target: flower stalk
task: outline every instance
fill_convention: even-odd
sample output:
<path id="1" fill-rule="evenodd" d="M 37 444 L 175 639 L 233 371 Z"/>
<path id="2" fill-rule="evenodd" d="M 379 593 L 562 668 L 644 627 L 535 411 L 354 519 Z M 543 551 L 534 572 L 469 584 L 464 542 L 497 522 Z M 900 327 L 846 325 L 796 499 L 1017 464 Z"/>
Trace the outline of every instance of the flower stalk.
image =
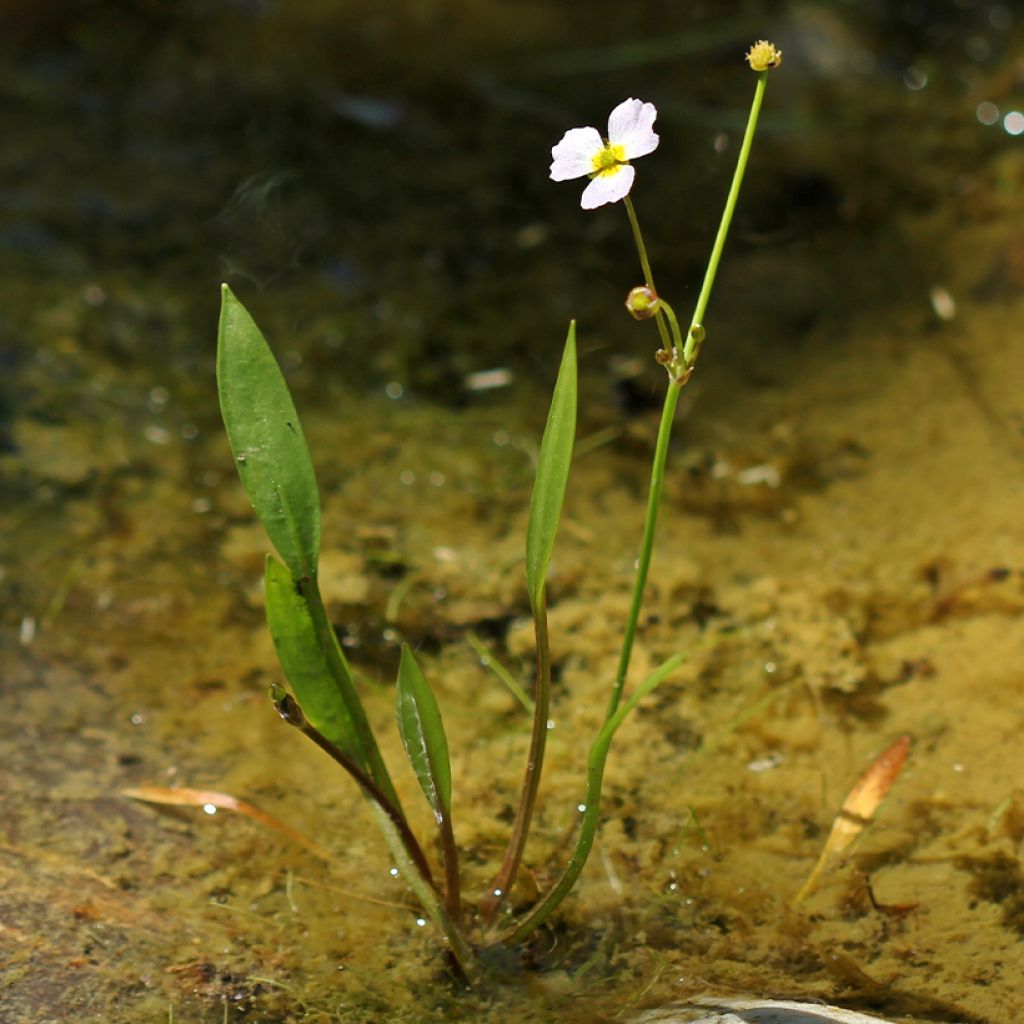
<path id="1" fill-rule="evenodd" d="M 536 638 L 536 676 L 531 739 L 513 827 L 497 876 L 479 903 L 479 916 L 463 915 L 458 852 L 452 821 L 452 765 L 440 706 L 409 645 L 403 645 L 396 688 L 398 729 L 405 752 L 437 826 L 445 884 L 436 883 L 424 851 L 409 825 L 317 584 L 320 531 L 319 491 L 294 404 L 270 346 L 248 313 L 225 284 L 218 342 L 218 384 L 222 413 L 241 482 L 280 559 L 268 555 L 264 591 L 267 622 L 285 676 L 298 699 L 279 685 L 271 689 L 279 715 L 324 750 L 355 782 L 367 798 L 398 871 L 443 936 L 459 974 L 473 984 L 487 984 L 479 950 L 513 886 L 522 863 L 537 802 L 548 728 L 552 675 L 546 584 L 574 452 L 577 414 L 576 326 L 570 324 L 538 457 L 526 535 L 526 579 Z M 681 391 L 690 379 L 704 339 L 704 319 L 751 150 L 769 70 L 779 65 L 782 55 L 770 43 L 758 41 L 746 56 L 759 78 L 729 191 L 692 317 L 685 333 L 672 306 L 657 292 L 648 252 L 630 194 L 635 178 L 634 161 L 658 148 L 655 105 L 630 97 L 610 112 L 606 137 L 593 127 L 571 128 L 552 149 L 551 179 L 558 181 L 587 178 L 580 206 L 589 210 L 623 200 L 645 282 L 627 295 L 626 307 L 637 320 L 654 319 L 662 343 L 655 356 L 668 378 L 653 458 L 645 516 L 630 603 L 607 712 L 588 754 L 586 792 L 576 844 L 556 885 L 520 920 L 511 922 L 504 941 L 519 944 L 544 923 L 574 888 L 590 856 L 600 822 L 603 778 L 611 742 L 630 712 L 684 661 L 682 653 L 671 657 L 623 698 L 652 559 L 673 426 Z"/>
<path id="2" fill-rule="evenodd" d="M 547 738 L 551 682 L 551 666 L 546 607 L 542 605 L 534 614 L 537 661 L 532 731 L 520 799 L 509 842 L 502 864 L 494 880 L 481 901 L 480 908 L 485 925 L 491 924 L 506 899 L 515 879 L 524 851 L 537 798 Z"/>
<path id="3" fill-rule="evenodd" d="M 619 706 L 628 672 L 652 557 L 672 428 L 680 393 L 692 374 L 705 334 L 703 323 L 750 154 L 763 100 L 767 72 L 766 68 L 758 73 L 755 91 L 736 165 L 718 228 L 685 341 L 681 339 L 678 322 L 670 306 L 660 297 L 660 309 L 669 320 L 675 341 L 671 358 L 664 363 L 669 377 L 656 443 L 645 517 L 631 602 L 607 715 L 610 720 Z M 652 288 L 650 264 L 633 207 L 627 198 L 627 209 L 645 278 Z M 773 67 L 782 59 L 779 53 Z"/>
<path id="4" fill-rule="evenodd" d="M 631 197 L 627 194 L 623 200 L 631 226 L 643 273 L 646 287 L 658 298 L 646 246 Z M 673 348 L 665 322 L 665 317 L 660 308 L 661 303 L 659 298 L 659 306 L 654 313 L 662 343 L 662 352 L 667 354 L 672 352 Z"/>

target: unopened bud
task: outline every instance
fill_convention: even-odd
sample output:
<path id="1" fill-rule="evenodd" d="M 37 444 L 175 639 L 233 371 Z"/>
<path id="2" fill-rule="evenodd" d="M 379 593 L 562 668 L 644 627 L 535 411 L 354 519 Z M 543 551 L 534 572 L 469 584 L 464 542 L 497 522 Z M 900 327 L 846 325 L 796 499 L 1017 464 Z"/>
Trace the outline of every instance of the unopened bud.
<path id="1" fill-rule="evenodd" d="M 771 43 L 765 40 L 759 40 L 752 45 L 750 51 L 746 54 L 746 58 L 751 68 L 756 72 L 763 72 L 778 67 L 782 60 L 782 53 Z"/>
<path id="2" fill-rule="evenodd" d="M 645 285 L 634 287 L 629 293 L 625 302 L 626 308 L 636 320 L 647 320 L 652 318 L 657 314 L 660 304 L 660 299 L 654 290 Z"/>

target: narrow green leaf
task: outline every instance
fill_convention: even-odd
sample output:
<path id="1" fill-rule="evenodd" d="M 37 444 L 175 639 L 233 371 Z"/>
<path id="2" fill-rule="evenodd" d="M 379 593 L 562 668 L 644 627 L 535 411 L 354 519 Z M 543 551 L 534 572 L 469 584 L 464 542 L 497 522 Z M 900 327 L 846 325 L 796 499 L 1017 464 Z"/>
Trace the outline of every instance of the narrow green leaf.
<path id="1" fill-rule="evenodd" d="M 565 496 L 575 436 L 577 393 L 575 326 L 575 320 L 570 326 L 541 445 L 536 477 L 531 501 L 526 543 L 526 569 L 530 601 L 535 610 L 541 605 L 547 572 Z"/>
<path id="2" fill-rule="evenodd" d="M 408 645 L 403 645 L 398 675 L 397 696 L 397 720 L 402 741 L 419 783 L 435 815 L 440 819 L 450 817 L 451 795 L 451 771 L 447 741 L 440 712 L 435 698 Z"/>
<path id="3" fill-rule="evenodd" d="M 363 747 L 347 709 L 345 700 L 324 656 L 307 603 L 297 589 L 291 573 L 272 556 L 267 556 L 265 573 L 265 605 L 267 622 L 281 666 L 309 722 L 329 740 L 351 756 L 363 767 L 366 763 Z"/>
<path id="4" fill-rule="evenodd" d="M 495 676 L 499 679 L 519 702 L 528 714 L 532 713 L 534 709 L 534 702 L 511 673 L 489 650 L 475 633 L 469 632 L 466 637 L 467 641 L 476 653 L 482 665 L 490 669 Z"/>
<path id="5" fill-rule="evenodd" d="M 276 550 L 296 578 L 311 577 L 316 571 L 320 537 L 320 504 L 314 470 L 293 403 L 281 371 L 265 339 L 248 312 L 225 284 L 222 288 L 222 304 L 218 335 L 217 378 L 222 415 L 238 473 L 251 503 Z"/>

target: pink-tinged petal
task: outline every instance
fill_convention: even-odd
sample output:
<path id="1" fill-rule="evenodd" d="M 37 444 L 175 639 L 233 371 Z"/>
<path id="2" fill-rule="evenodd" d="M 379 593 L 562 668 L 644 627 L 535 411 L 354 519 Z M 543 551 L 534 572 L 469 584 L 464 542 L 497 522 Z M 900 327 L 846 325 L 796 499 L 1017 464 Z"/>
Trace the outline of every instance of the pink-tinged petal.
<path id="1" fill-rule="evenodd" d="M 651 103 L 630 98 L 620 103 L 612 112 L 609 118 L 608 131 L 609 142 L 614 145 L 622 145 L 627 159 L 633 159 L 653 152 L 659 144 L 659 137 L 653 130 L 653 125 L 657 115 L 656 107 Z"/>
<path id="2" fill-rule="evenodd" d="M 635 176 L 635 169 L 631 166 L 622 165 L 614 174 L 600 176 L 593 178 L 584 191 L 581 200 L 582 209 L 593 209 L 606 204 L 615 202 L 625 197 L 630 190 Z"/>
<path id="3" fill-rule="evenodd" d="M 603 141 L 595 127 L 569 129 L 563 136 L 559 143 L 551 149 L 553 161 L 550 168 L 550 176 L 552 180 L 559 181 L 569 180 L 589 174 L 594 171 L 593 159 L 603 148 Z"/>

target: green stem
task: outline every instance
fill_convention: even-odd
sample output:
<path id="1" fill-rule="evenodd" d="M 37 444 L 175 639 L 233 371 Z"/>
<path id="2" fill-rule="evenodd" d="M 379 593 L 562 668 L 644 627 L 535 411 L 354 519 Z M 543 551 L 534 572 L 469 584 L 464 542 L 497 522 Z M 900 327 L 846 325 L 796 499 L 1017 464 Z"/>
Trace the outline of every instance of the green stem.
<path id="1" fill-rule="evenodd" d="M 328 739 L 309 722 L 297 701 L 282 689 L 278 693 L 272 688 L 272 698 L 276 709 L 283 720 L 296 728 L 309 738 L 348 773 L 366 794 L 388 817 L 399 834 L 410 859 L 425 881 L 433 888 L 437 888 L 425 855 L 399 808 L 392 803 L 372 778 L 344 751 Z"/>
<path id="2" fill-rule="evenodd" d="M 657 293 L 646 248 L 633 203 L 628 193 L 624 198 L 624 204 L 626 208 L 647 287 L 657 296 Z M 666 353 L 672 351 L 672 346 L 662 313 L 659 311 L 655 317 L 662 342 L 663 349 Z"/>
<path id="3" fill-rule="evenodd" d="M 393 805 L 401 812 L 401 804 L 368 721 L 364 708 L 354 685 L 352 674 L 333 627 L 328 618 L 315 576 L 301 580 L 302 595 L 307 605 L 321 651 L 337 686 L 360 747 L 358 760 Z"/>
<path id="4" fill-rule="evenodd" d="M 445 911 L 435 889 L 427 883 L 411 860 L 391 818 L 376 804 L 371 803 L 400 875 L 416 896 L 427 915 L 445 936 L 452 954 L 469 983 L 476 988 L 484 982 L 484 971 L 476 954 L 451 916 Z"/>
<path id="5" fill-rule="evenodd" d="M 649 260 L 636 213 L 630 196 L 627 194 L 623 199 L 632 229 L 646 284 L 652 292 L 656 292 Z"/>
<path id="6" fill-rule="evenodd" d="M 447 911 L 442 905 L 425 855 L 398 806 L 390 800 L 375 781 L 347 754 L 325 737 L 308 722 L 299 704 L 282 689 L 280 698 L 272 687 L 272 699 L 282 719 L 297 728 L 340 765 L 357 783 L 368 798 L 400 875 L 417 898 L 424 911 L 443 934 L 460 969 L 471 985 L 480 983 L 483 972 L 475 953 L 458 927 L 459 897 L 456 866 L 456 880 L 453 888 L 449 868 L 447 882 Z M 457 863 L 445 850 L 446 866 Z"/>
<path id="7" fill-rule="evenodd" d="M 668 319 L 677 352 L 681 354 L 683 347 L 683 342 L 677 317 L 672 307 L 663 298 L 659 297 L 660 308 Z"/>
<path id="8" fill-rule="evenodd" d="M 759 72 L 753 100 L 737 162 L 716 237 L 692 318 L 691 326 L 701 326 L 714 282 L 746 168 L 763 100 L 767 72 Z M 684 368 L 690 368 L 698 343 L 691 332 L 687 339 L 683 354 Z"/>
<path id="9" fill-rule="evenodd" d="M 611 717 L 619 704 L 627 675 L 651 559 L 672 425 L 680 391 L 687 381 L 703 337 L 702 324 L 747 164 L 764 94 L 766 72 L 760 72 L 758 77 L 749 117 L 729 192 L 681 356 L 681 365 L 669 367 L 670 375 L 655 451 L 647 509 L 629 617 L 626 625 L 615 682 L 608 712 Z M 636 220 L 631 204 L 626 206 L 633 224 Z M 647 274 L 646 253 L 642 251 L 641 260 Z M 634 234 L 639 239 L 639 227 L 635 226 Z M 673 334 L 679 335 L 677 323 Z"/>
<path id="10" fill-rule="evenodd" d="M 551 679 L 551 669 L 545 593 L 541 590 L 540 598 L 534 610 L 534 621 L 536 638 L 537 662 L 533 725 L 530 746 L 518 809 L 504 860 L 492 884 L 479 904 L 485 923 L 490 923 L 504 902 L 515 879 L 525 846 L 537 797 L 547 737 Z"/>
<path id="11" fill-rule="evenodd" d="M 461 898 L 457 848 L 455 843 L 451 815 L 442 811 L 437 814 L 437 822 L 445 874 L 445 907 L 454 922 L 458 922 L 461 917 Z"/>
<path id="12" fill-rule="evenodd" d="M 641 543 L 630 609 L 624 634 L 614 686 L 607 714 L 609 718 L 615 713 L 620 701 L 625 682 L 638 623 L 653 550 L 657 520 L 664 481 L 672 425 L 683 381 L 674 377 L 669 381 L 661 418 L 653 463 L 644 528 Z"/>
<path id="13" fill-rule="evenodd" d="M 607 719 L 591 747 L 588 759 L 588 773 L 585 803 L 579 839 L 565 871 L 551 892 L 514 928 L 505 941 L 511 945 L 520 943 L 547 919 L 573 888 L 589 857 L 600 819 L 600 805 L 604 770 L 612 739 L 619 726 L 640 701 L 684 661 L 686 656 L 679 654 L 669 659 L 647 678 L 625 704 Z"/>

